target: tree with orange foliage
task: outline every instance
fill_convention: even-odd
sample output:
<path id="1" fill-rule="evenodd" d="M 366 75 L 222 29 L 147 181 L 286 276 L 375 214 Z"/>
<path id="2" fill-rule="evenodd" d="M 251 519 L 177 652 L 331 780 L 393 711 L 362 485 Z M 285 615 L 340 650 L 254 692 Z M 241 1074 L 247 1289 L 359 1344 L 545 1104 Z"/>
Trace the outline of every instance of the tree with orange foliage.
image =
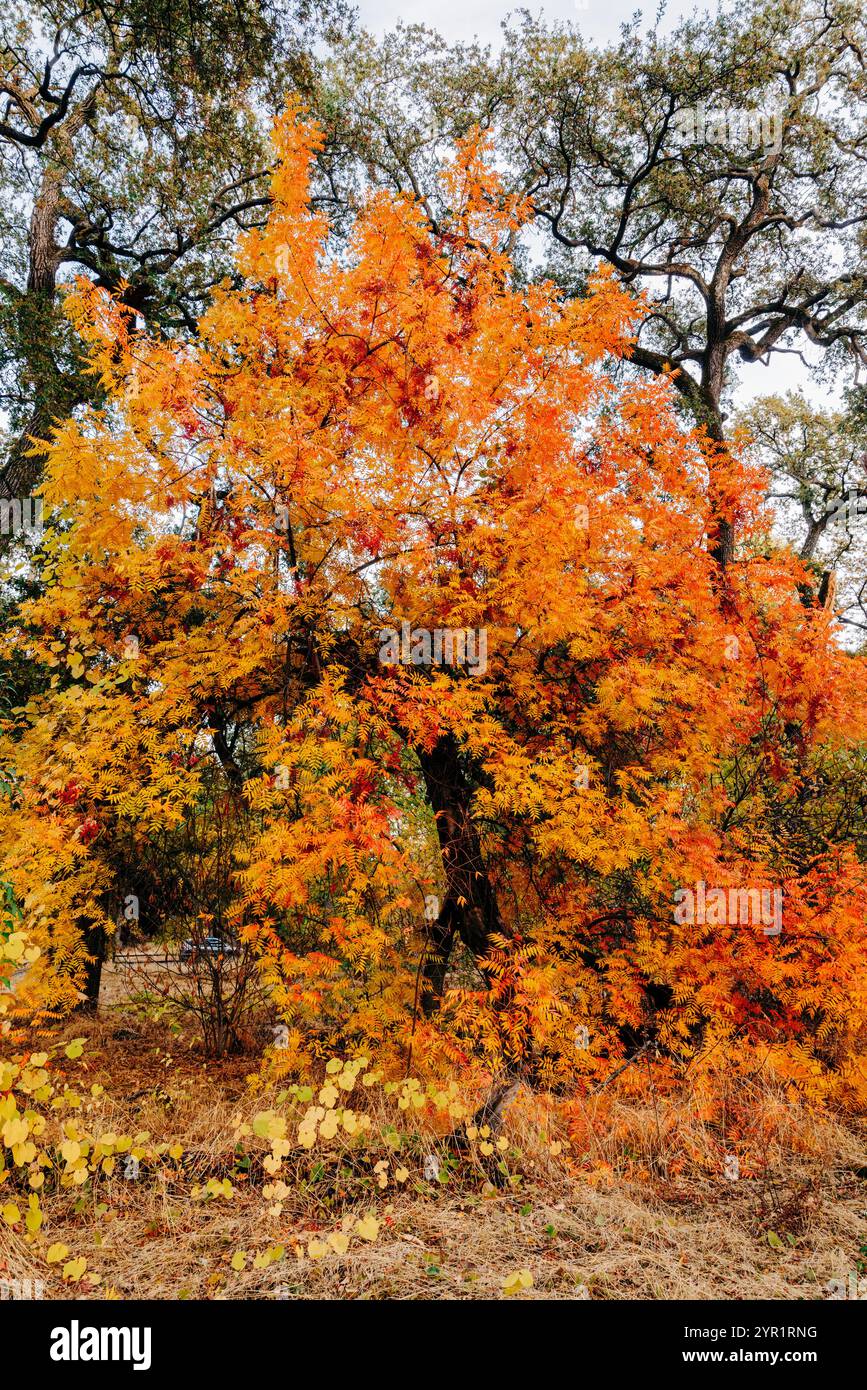
<path id="1" fill-rule="evenodd" d="M 138 332 L 120 302 L 82 283 L 69 306 L 111 404 L 60 425 L 47 448 L 42 596 L 23 607 L 12 642 L 53 677 L 4 730 L 3 867 L 39 955 L 20 984 L 20 1008 L 51 1014 L 72 1006 L 116 919 L 132 872 L 176 852 L 182 899 L 185 827 L 215 795 L 230 837 L 199 837 L 197 854 L 222 858 L 212 908 L 221 930 L 253 945 L 284 1026 L 288 1066 L 342 1042 L 458 1059 L 473 1051 L 549 1083 L 605 1075 L 641 1050 L 671 1070 L 724 1045 L 764 1062 L 813 1093 L 867 1094 L 867 886 L 851 844 L 814 834 L 817 806 L 836 794 L 864 738 L 864 665 L 838 647 L 830 613 L 799 602 L 799 562 L 770 546 L 760 475 L 677 420 L 668 382 L 625 384 L 611 369 L 627 357 L 643 308 L 603 274 L 582 300 L 565 300 L 552 284 L 517 285 L 507 250 L 528 209 L 504 196 L 480 138 L 469 138 L 443 173 L 451 219 L 435 233 L 412 200 L 376 192 L 360 211 L 348 249 L 333 251 L 324 217 L 310 208 L 308 171 L 320 137 L 291 110 L 275 129 L 274 209 L 266 227 L 243 236 L 237 255 L 241 286 L 223 284 L 193 343 L 181 346 Z M 447 990 L 449 963 L 459 940 L 481 975 Z M 723 572 L 714 558 L 719 525 L 735 525 L 739 551 Z"/>

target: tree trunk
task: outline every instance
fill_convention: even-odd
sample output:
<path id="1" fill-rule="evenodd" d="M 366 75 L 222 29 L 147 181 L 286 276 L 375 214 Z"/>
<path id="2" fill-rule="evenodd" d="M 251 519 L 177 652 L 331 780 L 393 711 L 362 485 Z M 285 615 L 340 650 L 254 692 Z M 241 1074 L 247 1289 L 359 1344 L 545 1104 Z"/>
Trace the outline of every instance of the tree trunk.
<path id="1" fill-rule="evenodd" d="M 711 439 L 722 446 L 726 443 L 720 400 L 722 384 L 722 368 L 720 368 L 719 380 L 705 387 L 706 409 L 706 428 Z M 717 517 L 717 536 L 710 553 L 723 570 L 732 562 L 734 554 L 734 527 L 727 519 Z"/>
<path id="2" fill-rule="evenodd" d="M 434 811 L 446 882 L 446 895 L 439 914 L 429 928 L 423 979 L 427 987 L 422 1006 L 426 1014 L 433 1012 L 442 996 L 449 955 L 457 932 L 477 961 L 485 956 L 494 934 L 504 932 L 494 889 L 484 862 L 477 830 L 470 813 L 472 789 L 460 761 L 458 746 L 453 734 L 439 740 L 430 753 L 420 752 L 419 758 L 430 803 Z"/>
<path id="3" fill-rule="evenodd" d="M 43 471 L 43 458 L 29 455 L 33 436 L 44 437 L 56 416 L 64 416 L 85 397 L 61 371 L 52 351 L 56 313 L 56 277 L 63 253 L 56 240 L 56 231 L 62 215 L 63 189 L 66 168 L 72 161 L 72 141 L 94 110 L 97 95 L 94 89 L 72 110 L 61 128 L 55 130 L 51 147 L 46 147 L 39 188 L 35 198 L 28 231 L 28 277 L 25 291 L 20 295 L 17 312 L 18 347 L 24 366 L 23 376 L 33 401 L 31 413 L 10 449 L 0 475 L 0 497 L 24 500 L 39 482 Z"/>
<path id="4" fill-rule="evenodd" d="M 83 940 L 89 959 L 86 969 L 84 988 L 84 997 L 77 1006 L 76 1012 L 95 1014 L 98 1008 L 103 961 L 106 953 L 106 936 L 102 926 L 90 924 L 83 929 Z"/>

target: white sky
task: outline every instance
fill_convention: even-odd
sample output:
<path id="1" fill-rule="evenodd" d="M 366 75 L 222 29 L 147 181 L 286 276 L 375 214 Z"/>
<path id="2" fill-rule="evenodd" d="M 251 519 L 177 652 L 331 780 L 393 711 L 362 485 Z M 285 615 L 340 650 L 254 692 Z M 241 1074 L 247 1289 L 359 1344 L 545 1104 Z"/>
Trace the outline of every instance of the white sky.
<path id="1" fill-rule="evenodd" d="M 435 7 L 422 0 L 356 0 L 362 24 L 379 36 L 394 28 L 400 19 L 405 23 L 424 23 L 452 42 L 477 40 L 499 47 L 501 22 L 520 6 L 505 0 L 442 0 Z M 550 20 L 571 20 L 588 39 L 603 44 L 616 39 L 621 25 L 640 8 L 649 28 L 655 12 L 655 0 L 641 5 L 635 0 L 546 0 L 542 3 L 530 1 L 523 6 L 534 15 Z M 736 402 L 742 406 L 758 395 L 780 393 L 800 387 L 818 404 L 828 404 L 838 399 L 839 393 L 819 386 L 797 357 L 774 354 L 769 365 L 755 364 L 740 368 Z M 710 11 L 715 5 L 698 3 L 694 0 L 668 0 L 661 30 L 672 27 L 681 18 L 697 10 Z"/>
<path id="2" fill-rule="evenodd" d="M 396 25 L 397 21 L 425 23 L 452 41 L 468 41 L 474 38 L 497 45 L 501 23 L 510 10 L 514 12 L 520 6 L 497 0 L 441 0 L 435 8 L 419 0 L 356 0 L 363 25 L 380 35 Z M 588 39 L 604 42 L 617 37 L 619 26 L 639 8 L 651 19 L 655 9 L 654 3 L 641 5 L 634 0 L 547 0 L 542 4 L 530 0 L 524 7 L 532 14 L 552 20 L 570 20 L 576 23 Z M 691 0 L 669 0 L 665 21 L 670 24 L 696 7 Z"/>

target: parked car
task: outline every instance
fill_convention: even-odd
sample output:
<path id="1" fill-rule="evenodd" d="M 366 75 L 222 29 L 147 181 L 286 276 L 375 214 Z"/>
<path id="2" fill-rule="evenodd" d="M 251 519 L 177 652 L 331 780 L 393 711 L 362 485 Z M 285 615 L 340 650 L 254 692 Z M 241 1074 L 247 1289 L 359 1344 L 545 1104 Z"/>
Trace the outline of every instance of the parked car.
<path id="1" fill-rule="evenodd" d="M 208 936 L 197 942 L 191 938 L 184 940 L 180 948 L 179 957 L 181 963 L 187 963 L 196 958 L 216 958 L 220 956 L 237 956 L 239 952 L 237 943 L 215 936 Z"/>

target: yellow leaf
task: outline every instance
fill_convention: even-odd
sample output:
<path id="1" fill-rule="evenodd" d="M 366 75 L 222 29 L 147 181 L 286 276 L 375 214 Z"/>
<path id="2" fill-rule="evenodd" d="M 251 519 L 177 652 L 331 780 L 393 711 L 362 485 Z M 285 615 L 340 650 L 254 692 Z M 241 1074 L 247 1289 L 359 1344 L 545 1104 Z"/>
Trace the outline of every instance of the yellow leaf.
<path id="1" fill-rule="evenodd" d="M 529 1270 L 523 1269 L 512 1273 L 506 1276 L 503 1282 L 504 1295 L 513 1296 L 533 1286 L 533 1276 Z"/>
<path id="2" fill-rule="evenodd" d="M 320 1125 L 319 1132 L 320 1137 L 326 1140 L 332 1139 L 336 1134 L 339 1122 L 337 1115 L 334 1111 L 330 1111 Z"/>
<path id="3" fill-rule="evenodd" d="M 284 1117 L 272 1110 L 256 1113 L 253 1120 L 253 1133 L 260 1138 L 276 1139 L 283 1138 L 286 1133 L 286 1121 Z"/>
<path id="4" fill-rule="evenodd" d="M 11 1148 L 25 1141 L 29 1132 L 29 1122 L 23 1117 L 16 1116 L 6 1121 L 2 1131 L 4 1143 Z"/>

